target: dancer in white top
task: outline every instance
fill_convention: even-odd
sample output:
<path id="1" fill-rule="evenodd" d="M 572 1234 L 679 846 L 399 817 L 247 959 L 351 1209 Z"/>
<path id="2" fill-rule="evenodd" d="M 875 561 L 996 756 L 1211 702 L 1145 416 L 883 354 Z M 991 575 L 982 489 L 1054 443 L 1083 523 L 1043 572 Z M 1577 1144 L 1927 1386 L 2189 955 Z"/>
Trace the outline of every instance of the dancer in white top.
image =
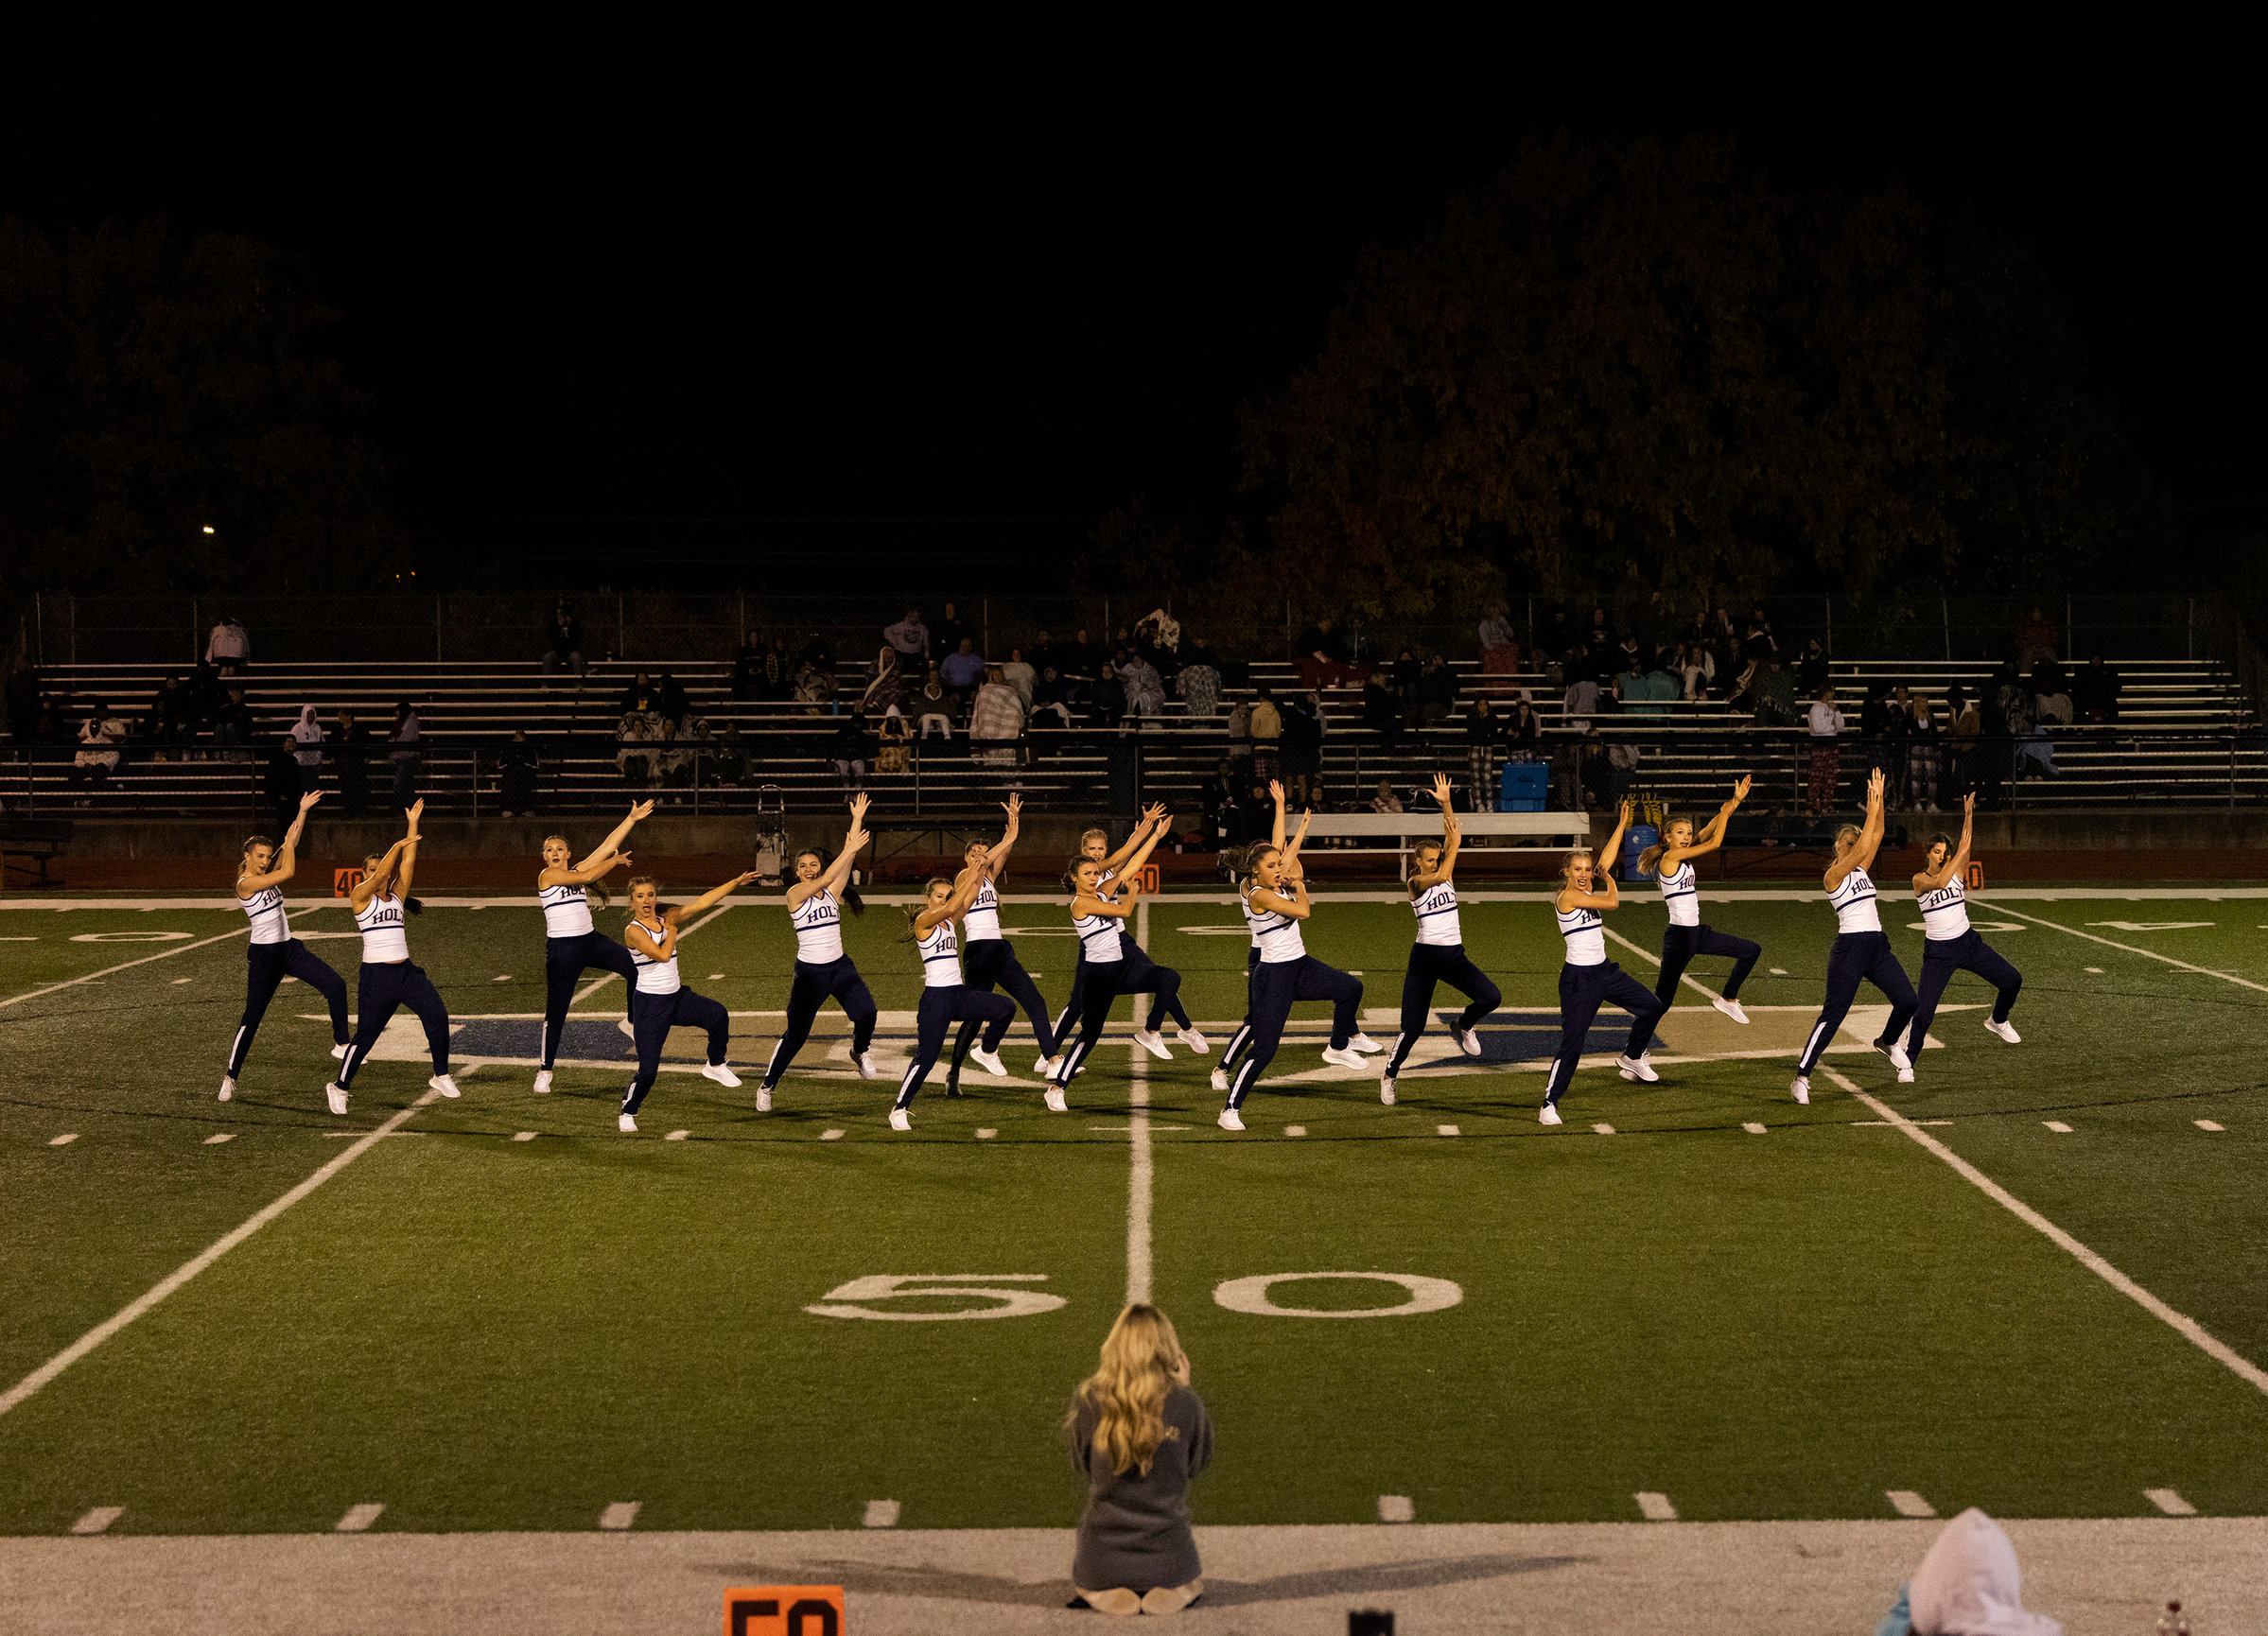
<path id="1" fill-rule="evenodd" d="M 1606 957 L 1603 914 L 1619 906 L 1618 886 L 1588 848 L 1571 850 L 1562 864 L 1560 888 L 1554 898 L 1555 916 L 1565 944 L 1565 959 L 1559 980 L 1562 1038 L 1549 1072 L 1540 1122 L 1553 1126 L 1563 1123 L 1558 1106 L 1584 1053 L 1591 1025 L 1602 1004 L 1610 1001 L 1631 1014 L 1631 1041 L 1649 1032 L 1663 1006 L 1659 999 Z M 1618 823 L 1597 858 L 1614 859 L 1632 817 L 1632 804 L 1626 800 L 1620 806 Z M 1624 1078 L 1651 1081 L 1658 1077 L 1626 1048 L 1617 1065 Z"/>
<path id="2" fill-rule="evenodd" d="M 1362 982 L 1350 973 L 1329 966 L 1305 951 L 1301 926 L 1314 913 L 1300 862 L 1271 844 L 1251 847 L 1236 868 L 1247 880 L 1241 894 L 1243 912 L 1260 949 L 1259 961 L 1247 983 L 1253 1021 L 1250 1052 L 1230 1080 L 1228 1101 L 1215 1122 L 1224 1129 L 1242 1132 L 1241 1107 L 1275 1054 L 1294 1002 L 1323 1001 L 1334 1005 L 1331 1043 L 1321 1053 L 1326 1064 L 1360 1070 L 1367 1066 L 1361 1052 L 1382 1050 L 1359 1031 Z"/>
<path id="3" fill-rule="evenodd" d="M 965 865 L 982 872 L 976 896 L 964 914 L 961 926 L 964 981 L 969 989 L 983 994 L 1002 987 L 1025 1011 L 1042 1054 L 1034 1071 L 1044 1076 L 1052 1070 L 1056 1050 L 1055 1037 L 1041 996 L 1001 929 L 998 890 L 1020 830 L 1021 796 L 1012 794 L 1003 808 L 1008 816 L 1003 833 L 998 844 L 971 843 L 965 851 Z M 946 1095 L 957 1098 L 962 1062 L 973 1053 L 980 1065 L 995 1076 L 1008 1072 L 996 1052 L 977 1044 L 984 1018 L 973 1015 L 964 1020 L 955 1039 L 949 1068 Z"/>
<path id="4" fill-rule="evenodd" d="M 1984 1027 L 2011 1046 L 2021 1042 L 2009 1016 L 2022 987 L 2022 975 L 2007 960 L 1990 948 L 1969 922 L 1963 874 L 1970 859 L 1975 796 L 1964 797 L 1963 827 L 1958 845 L 1944 832 L 1930 837 L 1923 869 L 1912 877 L 1912 887 L 1924 914 L 1924 954 L 1917 1003 L 1906 1050 L 1910 1065 L 1918 1063 L 1934 1014 L 1954 973 L 1966 968 L 1980 976 L 1996 988 L 1996 1004 Z M 1911 1081 L 1913 1070 L 1910 1065 L 1897 1075 L 1901 1083 Z"/>
<path id="5" fill-rule="evenodd" d="M 1838 932 L 1830 951 L 1825 1003 L 1803 1051 L 1790 1091 L 1797 1104 L 1809 1103 L 1809 1076 L 1847 1015 L 1861 981 L 1871 982 L 1891 1002 L 1890 1023 L 1873 1044 L 1889 1058 L 1902 1079 L 1910 1078 L 1911 1061 L 1900 1041 L 1919 1001 L 1880 925 L 1875 888 L 1868 874 L 1885 831 L 1884 772 L 1878 768 L 1870 774 L 1867 810 L 1862 827 L 1843 826 L 1836 837 L 1836 857 L 1823 875 L 1823 885 L 1838 915 Z"/>
<path id="6" fill-rule="evenodd" d="M 1474 1026 L 1502 1003 L 1501 991 L 1465 953 L 1453 875 L 1461 839 L 1448 777 L 1437 773 L 1432 792 L 1442 812 L 1443 841 L 1420 841 L 1414 848 L 1413 870 L 1406 884 L 1417 927 L 1403 986 L 1400 1031 L 1380 1080 L 1380 1100 L 1390 1106 L 1396 1102 L 1396 1080 L 1429 1017 L 1437 985 L 1444 982 L 1470 1001 L 1450 1030 L 1464 1055 L 1479 1057 L 1482 1047 Z"/>
<path id="7" fill-rule="evenodd" d="M 801 1048 L 823 1003 L 832 997 L 852 1022 L 851 1057 L 863 1078 L 873 1079 L 877 1072 L 869 1049 L 877 1018 L 877 1007 L 855 966 L 845 954 L 841 935 L 841 910 L 863 915 L 864 906 L 858 890 L 847 882 L 857 856 L 869 838 L 863 826 L 868 797 L 859 793 L 850 800 L 850 827 L 839 856 L 816 847 L 799 852 L 794 861 L 796 879 L 786 891 L 786 906 L 798 941 L 794 976 L 784 1031 L 770 1058 L 757 1096 L 758 1111 L 771 1111 L 773 1091 Z"/>
<path id="8" fill-rule="evenodd" d="M 234 892 L 250 923 L 246 1001 L 217 1100 L 230 1102 L 268 1005 L 285 976 L 293 976 L 321 993 L 328 1005 L 335 1043 L 331 1054 L 343 1059 L 349 1039 L 345 985 L 340 975 L 290 934 L 281 889 L 296 874 L 296 850 L 308 812 L 321 797 L 313 791 L 301 797 L 298 810 L 279 847 L 266 836 L 251 836 L 243 845 Z"/>
<path id="9" fill-rule="evenodd" d="M 703 913 L 736 889 L 759 879 L 753 870 L 725 882 L 683 907 L 659 903 L 657 879 L 650 876 L 635 877 L 629 883 L 631 915 L 624 936 L 635 971 L 632 993 L 632 1018 L 639 1066 L 618 1116 L 618 1129 L 626 1134 L 637 1133 L 636 1116 L 657 1075 L 662 1049 L 672 1026 L 699 1027 L 707 1033 L 707 1054 L 701 1075 L 729 1089 L 742 1083 L 728 1066 L 730 1018 L 724 1006 L 684 984 L 677 965 L 677 946 L 684 919 Z"/>
<path id="10" fill-rule="evenodd" d="M 541 1038 L 541 1064 L 532 1089 L 544 1094 L 552 1088 L 554 1064 L 575 985 L 585 969 L 603 969 L 622 978 L 627 985 L 635 985 L 635 966 L 626 949 L 595 929 L 588 902 L 594 896 L 602 908 L 609 899 L 602 879 L 615 868 L 631 864 L 630 854 L 618 850 L 633 827 L 654 809 L 653 801 L 633 804 L 628 815 L 583 862 L 573 864 L 571 848 L 563 835 L 547 836 L 542 848 L 544 866 L 537 879 L 538 894 L 546 923 L 546 1011 Z M 635 1034 L 635 1015 L 623 1025 Z"/>
<path id="11" fill-rule="evenodd" d="M 1231 1077 L 1253 1038 L 1253 1023 L 1251 984 L 1260 962 L 1260 942 L 1254 934 L 1247 945 L 1246 966 L 1247 996 L 1246 1012 L 1211 1077 L 1213 1090 L 1229 1091 Z M 1297 830 L 1286 840 L 1286 800 L 1282 781 L 1272 780 L 1268 784 L 1273 805 L 1273 817 L 1269 844 L 1282 851 L 1288 861 L 1298 857 L 1313 812 L 1303 810 Z M 1231 884 L 1242 894 L 1245 879 L 1238 871 L 1247 865 L 1254 852 L 1250 846 L 1225 850 L 1222 862 Z"/>
<path id="12" fill-rule="evenodd" d="M 1721 846 L 1730 819 L 1751 792 L 1751 779 L 1745 775 L 1737 781 L 1733 795 L 1696 837 L 1690 819 L 1679 818 L 1665 822 L 1660 842 L 1640 853 L 1638 872 L 1655 876 L 1668 916 L 1655 993 L 1666 1012 L 1674 1002 L 1678 985 L 1688 965 L 1698 955 L 1730 957 L 1736 962 L 1719 997 L 1712 999 L 1713 1007 L 1741 1025 L 1750 1021 L 1736 998 L 1742 984 L 1761 955 L 1759 944 L 1719 932 L 1701 921 L 1697 873 L 1691 861 Z M 1651 1036 L 1651 1031 L 1633 1040 L 1631 1055 L 1641 1061 Z"/>
<path id="13" fill-rule="evenodd" d="M 1204 1036 L 1195 1030 L 1178 998 L 1178 972 L 1154 964 L 1134 936 L 1130 927 L 1121 924 L 1119 944 L 1120 963 L 1115 975 L 1115 994 L 1151 993 L 1157 996 L 1151 1020 L 1161 1011 L 1177 1025 L 1177 1040 L 1197 1055 L 1210 1050 Z M 1097 863 L 1097 885 L 1108 888 L 1124 874 L 1129 877 L 1140 870 L 1171 824 L 1171 811 L 1161 803 L 1145 808 L 1126 843 L 1114 852 L 1107 851 L 1107 832 L 1091 827 L 1082 835 L 1080 860 Z M 1083 946 L 1074 966 L 1069 999 L 1054 1028 L 1057 1051 L 1084 1012 L 1085 979 L 1091 959 Z M 1135 1031 L 1136 1041 L 1159 1058 L 1170 1057 L 1158 1028 Z M 1053 1072 L 1044 1060 L 1036 1066 L 1036 1072 Z"/>
<path id="14" fill-rule="evenodd" d="M 1123 992 L 1155 992 L 1177 1008 L 1179 972 L 1143 959 L 1138 967 L 1125 951 L 1136 945 L 1124 930 L 1138 902 L 1140 871 L 1162 831 L 1162 826 L 1143 825 L 1148 834 L 1126 859 L 1123 877 L 1106 880 L 1106 863 L 1090 855 L 1073 859 L 1066 871 L 1064 883 L 1073 893 L 1071 910 L 1084 970 L 1076 1042 L 1065 1045 L 1068 1034 L 1058 1029 L 1058 1052 L 1053 1076 L 1055 1091 L 1046 1099 L 1051 1111 L 1065 1111 L 1067 1088 L 1102 1036 L 1112 1002 Z M 1156 1032 L 1135 1029 L 1132 1038 L 1158 1056 L 1167 1055 Z M 1185 1040 L 1193 1034 L 1182 1020 Z"/>
<path id="15" fill-rule="evenodd" d="M 990 878 L 983 862 L 968 863 L 955 881 L 936 877 L 927 882 L 922 905 L 908 908 L 908 940 L 916 942 L 922 963 L 924 984 L 917 1013 L 917 1045 L 888 1118 L 893 1130 L 911 1130 L 910 1105 L 942 1050 L 948 1028 L 956 1020 L 984 1026 L 983 1056 L 993 1056 L 1016 1013 L 1016 1003 L 1007 997 L 964 983 L 955 932 L 956 923 L 969 914 Z M 1058 1095 L 1050 1088 L 1049 1106 L 1062 1112 Z"/>
<path id="16" fill-rule="evenodd" d="M 383 856 L 365 857 L 363 878 L 349 889 L 349 903 L 363 939 L 362 963 L 358 978 L 357 1031 L 336 1080 L 324 1087 L 331 1113 L 341 1116 L 347 1111 L 349 1088 L 358 1069 L 398 1008 L 406 1005 L 417 1015 L 424 1028 L 434 1071 L 427 1086 L 448 1099 L 461 1094 L 448 1071 L 450 1027 L 445 1005 L 422 968 L 409 962 L 405 915 L 423 912 L 411 892 L 424 801 L 407 808 L 408 834 Z"/>

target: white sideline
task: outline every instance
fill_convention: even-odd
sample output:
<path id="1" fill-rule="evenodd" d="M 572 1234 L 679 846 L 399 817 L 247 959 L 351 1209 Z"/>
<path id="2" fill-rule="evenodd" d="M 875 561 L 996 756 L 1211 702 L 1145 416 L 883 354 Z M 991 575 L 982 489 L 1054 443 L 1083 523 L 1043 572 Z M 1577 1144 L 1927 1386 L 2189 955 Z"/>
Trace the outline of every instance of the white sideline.
<path id="1" fill-rule="evenodd" d="M 440 1091 L 430 1089 L 356 1142 L 105 1321 L 95 1327 L 0 1396 L 0 1417 L 13 1410 L 86 1355 L 148 1312 L 305 1197 L 314 1192 L 440 1096 Z"/>
<path id="2" fill-rule="evenodd" d="M 1130 1161 L 1127 1215 L 1127 1277 L 1125 1301 L 1128 1305 L 1149 1301 L 1153 1279 L 1151 1222 L 1154 1166 L 1149 1120 L 1148 1052 L 1129 1041 Z M 1149 939 L 1149 898 L 1138 900 L 1134 927 L 1137 945 L 1146 952 Z M 1138 1027 L 1148 1021 L 1149 996 L 1135 996 L 1133 1021 Z"/>
<path id="3" fill-rule="evenodd" d="M 2005 909 L 2006 913 L 2018 918 L 2050 928 L 2105 946 L 2162 962 L 2187 971 L 2213 977 L 2263 993 L 2268 993 L 2268 986 L 2228 973 L 2216 971 L 2173 958 L 2156 951 L 2120 943 L 2042 917 L 2013 909 Z M 2003 906 L 1997 893 L 1993 899 L 1993 910 L 1998 913 Z"/>
<path id="4" fill-rule="evenodd" d="M 2134 1280 L 2077 1239 L 2018 1199 L 1987 1175 L 1914 1123 L 1865 1091 L 1841 1072 L 1822 1063 L 1818 1071 L 1896 1127 L 2027 1225 L 2040 1232 L 2088 1269 L 2252 1386 L 2268 1395 L 2268 1373 Z"/>

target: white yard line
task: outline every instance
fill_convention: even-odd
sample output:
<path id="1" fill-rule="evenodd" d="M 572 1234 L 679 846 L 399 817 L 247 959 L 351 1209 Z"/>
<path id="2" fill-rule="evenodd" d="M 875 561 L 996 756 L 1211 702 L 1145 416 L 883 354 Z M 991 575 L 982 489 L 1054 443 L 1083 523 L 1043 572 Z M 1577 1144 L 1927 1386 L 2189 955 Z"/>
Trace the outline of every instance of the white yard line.
<path id="1" fill-rule="evenodd" d="M 1610 928 L 1604 928 L 1606 936 L 1659 967 L 1662 963 L 1660 955 L 1648 949 Z M 1718 998 L 1716 992 L 1706 987 L 1695 978 L 1688 974 L 1681 977 L 1682 983 L 1713 1000 Z"/>
<path id="2" fill-rule="evenodd" d="M 2186 971 L 2213 977 L 2262 993 L 2268 993 L 2268 986 L 2227 973 L 2209 969 L 2152 950 L 2118 942 L 2039 916 L 2005 907 L 2000 895 L 1995 894 L 1989 907 L 1980 898 L 1979 905 L 1980 912 L 1988 908 L 1994 913 L 2002 911 L 2020 919 L 2050 928 L 2102 945 L 2159 961 Z"/>
<path id="3" fill-rule="evenodd" d="M 2128 1277 L 2076 1238 L 2018 1199 L 1926 1131 L 1862 1089 L 1841 1071 L 1822 1064 L 1818 1071 L 1893 1125 L 2028 1226 L 2041 1233 L 2088 1269 L 2256 1389 L 2268 1394 L 2268 1373 Z"/>
<path id="4" fill-rule="evenodd" d="M 677 934 L 680 942 L 696 931 L 718 918 L 735 905 L 733 900 L 727 899 L 700 919 L 681 929 Z M 618 980 L 618 974 L 610 971 L 574 995 L 570 1001 L 570 1010 L 609 983 Z"/>
<path id="5" fill-rule="evenodd" d="M 1151 1299 L 1153 1265 L 1152 1232 L 1153 1159 L 1149 1116 L 1148 1053 L 1137 1044 L 1130 1044 L 1129 1101 L 1131 1113 L 1129 1136 L 1130 1158 L 1127 1219 L 1127 1277 L 1125 1301 L 1130 1305 Z M 1134 939 L 1146 953 L 1149 940 L 1149 898 L 1137 902 Z M 1133 1016 L 1138 1026 L 1147 1020 L 1149 996 L 1134 996 Z"/>
<path id="6" fill-rule="evenodd" d="M 28 992 L 0 1000 L 0 1007 L 8 1006 L 106 977 L 124 970 L 248 934 L 250 929 L 248 925 L 222 934 L 171 947 L 161 952 L 145 956 Z"/>
<path id="7" fill-rule="evenodd" d="M 0 1417 L 19 1406 L 85 1356 L 143 1315 L 337 1175 L 441 1095 L 430 1089 L 401 1110 L 131 1302 L 78 1339 L 0 1396 Z"/>

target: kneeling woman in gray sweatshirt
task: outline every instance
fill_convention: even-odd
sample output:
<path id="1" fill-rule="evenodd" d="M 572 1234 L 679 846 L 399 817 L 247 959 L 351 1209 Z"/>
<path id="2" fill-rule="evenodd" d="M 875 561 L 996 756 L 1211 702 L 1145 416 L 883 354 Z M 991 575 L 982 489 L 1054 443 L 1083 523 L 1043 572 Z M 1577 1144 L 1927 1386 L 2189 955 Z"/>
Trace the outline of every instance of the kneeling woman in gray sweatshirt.
<path id="1" fill-rule="evenodd" d="M 1068 1422 L 1075 1463 L 1088 1478 L 1089 1499 L 1079 1527 L 1072 1578 L 1081 1600 L 1097 1610 L 1117 1614 L 1177 1612 L 1201 1595 L 1200 1565 L 1190 1520 L 1187 1486 L 1210 1462 L 1213 1434 L 1203 1403 L 1190 1388 L 1191 1367 L 1169 1319 L 1155 1306 L 1135 1303 L 1123 1311 L 1100 1348 L 1100 1367 L 1077 1388 Z"/>

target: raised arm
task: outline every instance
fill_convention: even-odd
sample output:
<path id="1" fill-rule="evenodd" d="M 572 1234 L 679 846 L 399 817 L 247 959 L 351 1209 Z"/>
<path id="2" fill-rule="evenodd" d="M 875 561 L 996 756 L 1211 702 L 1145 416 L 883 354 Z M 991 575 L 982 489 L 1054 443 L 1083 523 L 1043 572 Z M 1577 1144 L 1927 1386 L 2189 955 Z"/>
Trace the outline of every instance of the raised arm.
<path id="1" fill-rule="evenodd" d="M 1563 887 L 1555 900 L 1561 908 L 1585 907 L 1604 910 L 1617 908 L 1619 901 L 1618 884 L 1605 865 L 1618 856 L 1622 842 L 1632 819 L 1634 809 L 1631 800 L 1620 803 L 1617 824 L 1605 847 L 1594 854 L 1593 889 L 1581 893 Z"/>
<path id="2" fill-rule="evenodd" d="M 1744 775 L 1736 784 L 1732 797 L 1720 806 L 1719 811 L 1700 832 L 1692 845 L 1684 848 L 1666 847 L 1658 866 L 1664 870 L 1674 870 L 1686 860 L 1717 850 L 1722 845 L 1730 818 L 1749 794 L 1752 785 L 1751 778 Z"/>
<path id="3" fill-rule="evenodd" d="M 358 912 L 368 904 L 375 893 L 376 880 L 388 875 L 400 859 L 409 843 L 405 840 L 396 842 L 384 856 L 375 874 L 366 874 L 350 887 L 348 896 L 351 907 Z"/>
<path id="4" fill-rule="evenodd" d="M 654 804 L 650 800 L 633 805 L 625 818 L 578 867 L 574 878 L 578 883 L 596 879 L 613 866 L 610 862 L 602 865 L 602 861 L 613 857 L 636 825 L 654 811 Z"/>
<path id="5" fill-rule="evenodd" d="M 1440 807 L 1443 826 L 1443 845 L 1439 867 L 1434 873 L 1414 875 L 1408 882 L 1414 893 L 1421 893 L 1451 879 L 1461 840 L 1461 833 L 1454 813 L 1452 789 L 1446 774 L 1436 773 L 1431 792 Z"/>
<path id="6" fill-rule="evenodd" d="M 1273 891 L 1255 886 L 1248 896 L 1256 908 L 1274 912 L 1295 919 L 1303 920 L 1311 916 L 1313 906 L 1305 886 L 1303 873 L 1295 861 L 1288 861 L 1281 879 L 1282 890 Z"/>
<path id="7" fill-rule="evenodd" d="M 1826 889 L 1831 893 L 1840 886 L 1853 869 L 1871 869 L 1886 827 L 1884 809 L 1884 772 L 1878 769 L 1870 774 L 1867 809 L 1858 846 L 1848 858 L 1830 864 L 1823 877 Z"/>
<path id="8" fill-rule="evenodd" d="M 1965 867 L 1970 855 L 1973 828 L 1974 792 L 1964 797 L 1963 825 L 1957 848 L 1948 857 L 1940 870 L 1933 874 L 1927 871 L 1919 872 L 1912 878 L 1916 895 L 1940 889 Z"/>
<path id="9" fill-rule="evenodd" d="M 1012 794 L 1003 808 L 1007 815 L 1007 821 L 1001 840 L 988 850 L 986 870 L 987 878 L 996 880 L 1000 879 L 1020 831 L 1021 794 Z"/>
<path id="10" fill-rule="evenodd" d="M 1285 847 L 1286 799 L 1281 780 L 1270 779 L 1268 788 L 1273 803 L 1274 812 L 1270 840 L 1270 844 L 1280 850 Z"/>
<path id="11" fill-rule="evenodd" d="M 296 873 L 295 847 L 302 834 L 307 812 L 320 798 L 321 792 L 309 792 L 301 797 L 298 812 L 283 837 L 270 870 L 264 874 L 244 877 L 237 882 L 237 895 L 240 899 L 259 891 L 288 882 Z"/>
<path id="12" fill-rule="evenodd" d="M 1129 876 L 1112 883 L 1112 896 L 1108 897 L 1083 893 L 1074 896 L 1072 908 L 1074 914 L 1097 914 L 1124 919 L 1133 914 L 1136 903 L 1141 895 L 1140 887 Z"/>
<path id="13" fill-rule="evenodd" d="M 1120 872 L 1121 879 L 1129 880 L 1139 873 L 1164 834 L 1166 827 L 1162 808 L 1157 809 L 1162 815 L 1149 829 L 1148 834 L 1133 849 Z"/>
<path id="14" fill-rule="evenodd" d="M 851 819 L 842 850 L 825 872 L 815 880 L 808 882 L 799 881 L 788 888 L 784 898 L 790 908 L 797 907 L 820 891 L 839 892 L 854 865 L 856 856 L 869 839 L 862 822 L 869 801 L 862 792 L 853 796 L 849 804 Z"/>
<path id="15" fill-rule="evenodd" d="M 951 895 L 945 903 L 925 909 L 915 917 L 914 925 L 916 935 L 927 935 L 942 921 L 960 919 L 973 903 L 983 881 L 988 879 L 987 870 L 980 867 L 968 867 L 959 873 Z"/>
<path id="16" fill-rule="evenodd" d="M 408 809 L 409 831 L 403 843 L 398 876 L 397 894 L 406 900 L 411 892 L 418 845 L 420 838 L 419 828 L 424 804 L 422 797 Z"/>
<path id="17" fill-rule="evenodd" d="M 1169 810 L 1163 804 L 1154 804 L 1144 809 L 1136 827 L 1125 844 L 1105 859 L 1103 867 L 1107 870 L 1124 873 L 1129 869 L 1127 860 L 1143 842 L 1146 831 L 1156 828 L 1160 831 Z M 1157 836 L 1151 833 L 1147 844 L 1154 846 Z"/>
<path id="18" fill-rule="evenodd" d="M 738 876 L 721 884 L 689 903 L 672 908 L 664 917 L 666 925 L 672 929 L 685 917 L 702 913 L 721 900 L 734 890 L 756 881 L 759 878 L 756 871 L 750 871 Z"/>

